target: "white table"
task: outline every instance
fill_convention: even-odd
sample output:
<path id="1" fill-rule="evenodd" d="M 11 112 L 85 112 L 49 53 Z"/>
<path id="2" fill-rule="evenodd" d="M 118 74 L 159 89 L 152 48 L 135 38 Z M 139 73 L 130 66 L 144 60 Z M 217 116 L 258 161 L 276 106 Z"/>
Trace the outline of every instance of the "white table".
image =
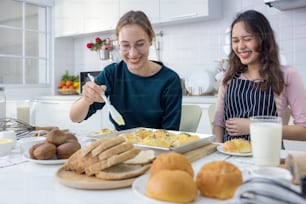
<path id="1" fill-rule="evenodd" d="M 138 196 L 133 192 L 132 188 L 127 188 L 111 190 L 82 190 L 70 188 L 62 185 L 56 180 L 55 174 L 61 165 L 43 165 L 29 162 L 25 162 L 16 165 L 0 168 L 0 203 L 3 204 L 76 204 L 116 203 L 114 204 L 120 203 L 124 204 L 129 203 L 144 204 L 149 202 Z M 251 165 L 252 161 L 251 157 L 233 157 L 217 152 L 216 152 L 194 162 L 193 167 L 196 174 L 203 164 L 215 160 L 227 160 L 237 165 L 241 169 Z M 207 199 L 208 203 L 228 203 L 223 201 Z"/>

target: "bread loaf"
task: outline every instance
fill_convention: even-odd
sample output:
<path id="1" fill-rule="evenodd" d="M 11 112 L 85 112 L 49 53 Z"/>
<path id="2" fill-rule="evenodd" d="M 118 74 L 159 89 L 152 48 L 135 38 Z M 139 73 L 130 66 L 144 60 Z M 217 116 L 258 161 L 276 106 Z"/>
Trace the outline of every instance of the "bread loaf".
<path id="1" fill-rule="evenodd" d="M 300 153 L 296 154 L 288 154 L 285 161 L 286 161 L 286 165 L 287 167 L 290 171 L 293 177 L 293 178 L 292 182 L 296 185 L 300 185 L 300 179 L 304 176 L 306 176 L 306 153 Z"/>
<path id="2" fill-rule="evenodd" d="M 220 199 L 227 199 L 232 198 L 237 188 L 242 184 L 243 180 L 241 172 L 236 166 L 228 162 L 224 161 L 218 161 L 216 160 L 203 165 L 197 175 L 196 180 L 197 185 L 200 190 L 201 194 L 204 196 Z"/>
<path id="3" fill-rule="evenodd" d="M 223 151 L 227 152 L 238 153 L 248 153 L 252 151 L 251 145 L 250 141 L 243 139 L 234 139 L 232 140 L 226 141 L 223 145 Z"/>

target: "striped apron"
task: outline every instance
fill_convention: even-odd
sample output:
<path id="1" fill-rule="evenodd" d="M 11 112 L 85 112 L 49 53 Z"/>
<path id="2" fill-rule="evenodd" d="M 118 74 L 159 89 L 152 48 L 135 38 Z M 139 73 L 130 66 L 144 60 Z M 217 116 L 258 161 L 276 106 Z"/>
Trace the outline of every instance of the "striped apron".
<path id="1" fill-rule="evenodd" d="M 248 118 L 252 116 L 263 115 L 278 116 L 275 102 L 274 98 L 274 94 L 271 86 L 267 91 L 262 91 L 256 84 L 261 82 L 253 82 L 253 81 L 238 79 L 241 73 L 237 73 L 231 81 L 228 87 L 224 97 L 224 121 L 225 121 L 231 118 Z M 231 137 L 225 129 L 224 135 L 224 139 L 223 137 L 224 142 L 236 138 L 242 138 L 250 140 L 250 135 L 246 135 Z"/>

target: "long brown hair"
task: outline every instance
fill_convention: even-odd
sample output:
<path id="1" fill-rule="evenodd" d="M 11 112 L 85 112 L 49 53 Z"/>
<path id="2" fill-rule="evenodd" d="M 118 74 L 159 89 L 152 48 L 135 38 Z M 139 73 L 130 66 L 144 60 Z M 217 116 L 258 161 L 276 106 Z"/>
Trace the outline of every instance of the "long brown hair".
<path id="1" fill-rule="evenodd" d="M 256 51 L 259 53 L 261 68 L 259 71 L 260 76 L 265 80 L 260 84 L 261 90 L 267 90 L 268 86 L 272 86 L 272 90 L 278 95 L 281 93 L 285 85 L 283 74 L 280 68 L 279 55 L 278 50 L 278 46 L 275 39 L 273 30 L 271 27 L 269 22 L 265 16 L 259 12 L 254 10 L 249 10 L 242 13 L 238 14 L 236 18 L 231 25 L 231 31 L 234 25 L 239 22 L 243 22 L 248 32 L 254 35 L 258 43 Z M 242 64 L 238 56 L 237 56 L 232 49 L 229 55 L 229 67 L 224 77 L 223 82 L 224 86 L 233 78 L 235 74 L 239 72 L 244 73 L 247 69 L 247 65 Z M 232 36 L 232 30 L 231 32 L 231 38 Z"/>
<path id="2" fill-rule="evenodd" d="M 131 10 L 124 14 L 119 20 L 116 27 L 116 34 L 117 38 L 122 27 L 126 25 L 136 24 L 143 28 L 143 29 L 147 34 L 151 43 L 154 38 L 155 38 L 155 33 L 149 20 L 145 13 L 141 11 L 135 11 Z"/>

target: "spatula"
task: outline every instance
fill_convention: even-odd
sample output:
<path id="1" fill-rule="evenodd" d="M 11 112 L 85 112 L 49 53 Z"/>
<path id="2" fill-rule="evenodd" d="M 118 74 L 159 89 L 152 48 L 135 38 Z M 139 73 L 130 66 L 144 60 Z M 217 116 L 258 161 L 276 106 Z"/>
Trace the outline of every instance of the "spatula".
<path id="1" fill-rule="evenodd" d="M 125 122 L 123 118 L 120 113 L 116 110 L 114 106 L 112 105 L 111 104 L 109 100 L 106 96 L 104 92 L 102 92 L 101 95 L 106 104 L 113 119 L 117 124 L 121 126 L 121 125 L 125 125 Z M 89 73 L 88 72 L 88 76 L 91 81 L 94 82 L 94 77 Z"/>

